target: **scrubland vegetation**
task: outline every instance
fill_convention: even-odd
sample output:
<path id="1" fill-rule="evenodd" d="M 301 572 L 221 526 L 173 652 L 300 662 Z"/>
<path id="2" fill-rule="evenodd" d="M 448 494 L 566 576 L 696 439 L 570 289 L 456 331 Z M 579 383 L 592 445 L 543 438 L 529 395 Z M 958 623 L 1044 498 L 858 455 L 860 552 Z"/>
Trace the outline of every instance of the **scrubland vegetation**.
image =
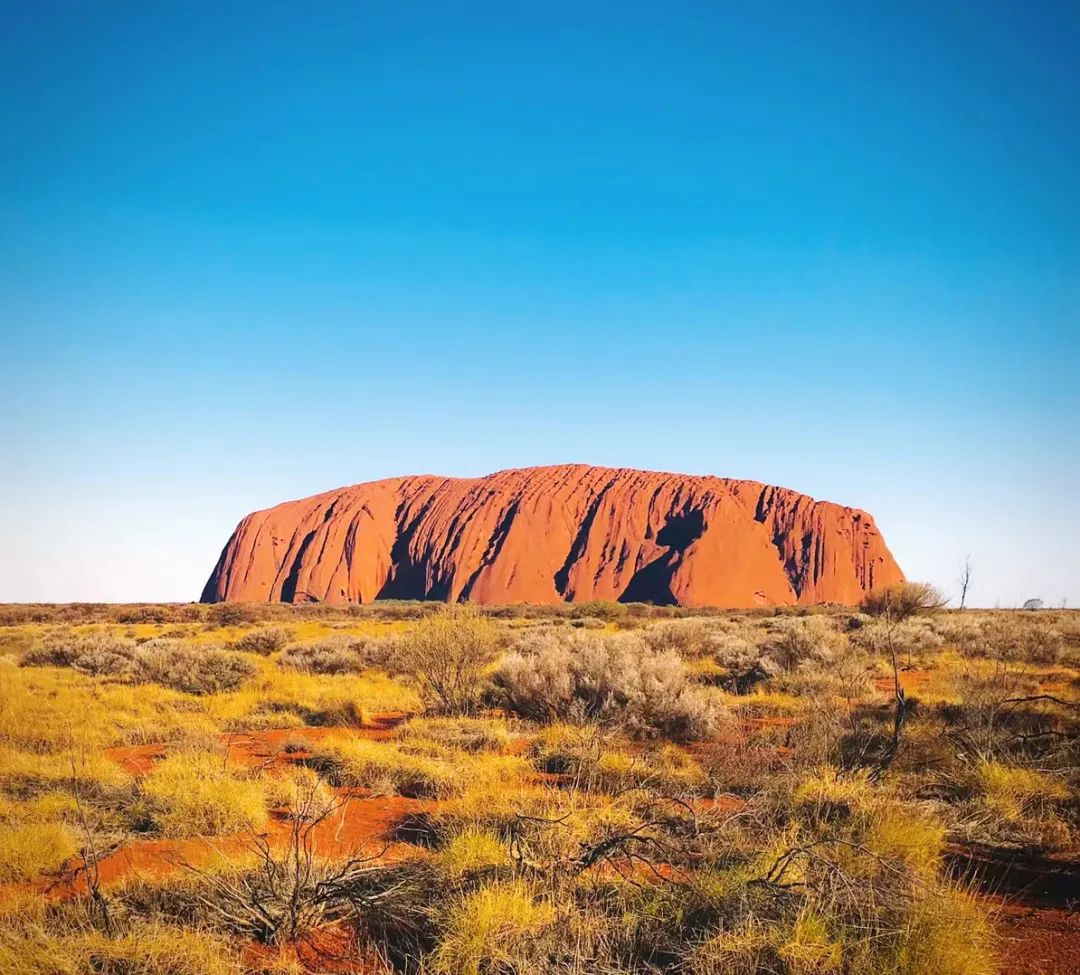
<path id="1" fill-rule="evenodd" d="M 876 596 L 861 608 L 723 613 L 608 604 L 490 609 L 390 603 L 348 608 L 268 606 L 0 607 L 0 971 L 17 975 L 200 975 L 325 972 L 482 974 L 594 973 L 975 975 L 1012 970 L 1000 946 L 991 866 L 1030 857 L 1068 866 L 1080 855 L 1077 746 L 1080 727 L 1080 614 L 1062 611 L 948 611 L 929 589 L 911 586 Z"/>

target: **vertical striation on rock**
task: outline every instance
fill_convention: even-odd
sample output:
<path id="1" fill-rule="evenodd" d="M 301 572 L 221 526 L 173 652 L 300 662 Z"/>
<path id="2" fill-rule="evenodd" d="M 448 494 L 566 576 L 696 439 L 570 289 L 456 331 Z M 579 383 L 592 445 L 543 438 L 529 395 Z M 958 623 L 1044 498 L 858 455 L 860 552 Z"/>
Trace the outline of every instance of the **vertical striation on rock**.
<path id="1" fill-rule="evenodd" d="M 737 608 L 829 602 L 856 603 L 867 592 L 904 579 L 869 513 L 815 499 L 791 490 L 742 480 L 573 465 L 502 471 L 482 478 L 405 477 L 360 484 L 254 512 L 243 519 L 227 543 L 202 593 L 204 603 L 228 600 L 345 603 L 387 598 L 503 603 L 552 603 L 598 599 Z"/>

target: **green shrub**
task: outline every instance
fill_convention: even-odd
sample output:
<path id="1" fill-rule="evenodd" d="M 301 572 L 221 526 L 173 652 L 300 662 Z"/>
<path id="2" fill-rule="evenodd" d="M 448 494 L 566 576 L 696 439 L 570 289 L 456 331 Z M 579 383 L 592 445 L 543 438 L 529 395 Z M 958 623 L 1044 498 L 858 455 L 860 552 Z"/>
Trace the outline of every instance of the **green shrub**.
<path id="1" fill-rule="evenodd" d="M 255 672 L 255 666 L 243 657 L 220 649 L 173 639 L 154 639 L 138 643 L 126 639 L 96 635 L 64 640 L 50 640 L 26 653 L 22 660 L 23 666 L 66 666 L 88 675 L 110 677 L 135 683 L 155 683 L 192 694 L 209 694 L 235 689 Z"/>
<path id="2" fill-rule="evenodd" d="M 526 718 L 543 721 L 562 720 L 621 724 L 634 734 L 666 736 L 679 741 L 710 736 L 719 717 L 719 707 L 704 690 L 693 684 L 681 659 L 674 652 L 655 653 L 636 635 L 622 634 L 608 637 L 572 632 L 558 634 L 546 633 L 524 643 L 505 657 L 493 677 L 495 699 L 504 707 Z"/>
<path id="3" fill-rule="evenodd" d="M 265 656 L 280 650 L 292 639 L 293 633 L 291 629 L 279 627 L 268 627 L 250 631 L 237 640 L 229 644 L 229 648 L 238 651 L 257 654 Z"/>
<path id="4" fill-rule="evenodd" d="M 484 672 L 495 656 L 501 645 L 500 632 L 496 625 L 472 604 L 446 607 L 420 621 L 401 639 L 398 657 L 398 669 L 414 683 L 427 708 L 445 714 L 468 715 L 478 709 L 484 688 Z"/>
<path id="5" fill-rule="evenodd" d="M 216 648 L 205 648 L 176 641 L 162 639 L 149 641 L 139 646 L 135 659 L 134 678 L 137 682 L 153 682 L 192 694 L 211 694 L 235 689 L 255 673 L 255 665 L 241 656 Z"/>

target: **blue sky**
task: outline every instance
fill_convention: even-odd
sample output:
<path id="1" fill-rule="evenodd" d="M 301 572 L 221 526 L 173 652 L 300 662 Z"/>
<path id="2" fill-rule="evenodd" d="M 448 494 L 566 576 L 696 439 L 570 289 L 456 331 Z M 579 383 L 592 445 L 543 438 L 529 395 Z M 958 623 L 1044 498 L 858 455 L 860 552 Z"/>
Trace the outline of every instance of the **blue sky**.
<path id="1" fill-rule="evenodd" d="M 61 3 L 3 3 L 0 39 L 0 434 L 2 438 L 0 600 L 195 599 L 231 529 L 246 511 L 336 486 L 401 473 L 479 474 L 502 468 L 569 461 L 755 478 L 871 510 L 905 572 L 951 590 L 963 556 L 973 557 L 975 603 L 1011 605 L 1031 596 L 1080 604 L 1080 175 L 1080 10 L 1069 3 L 605 4 Z"/>

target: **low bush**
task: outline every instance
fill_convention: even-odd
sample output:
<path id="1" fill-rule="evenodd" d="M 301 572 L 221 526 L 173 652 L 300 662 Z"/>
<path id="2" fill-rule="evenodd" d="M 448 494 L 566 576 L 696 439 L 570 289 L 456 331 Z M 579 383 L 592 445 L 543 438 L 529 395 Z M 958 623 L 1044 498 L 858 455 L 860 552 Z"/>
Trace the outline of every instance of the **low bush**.
<path id="1" fill-rule="evenodd" d="M 211 694 L 236 688 L 255 672 L 255 666 L 243 657 L 217 648 L 173 639 L 153 639 L 139 643 L 127 639 L 96 635 L 64 640 L 50 640 L 26 653 L 22 659 L 23 666 L 68 666 L 83 674 L 115 678 L 136 683 L 155 683 L 191 694 Z"/>
<path id="2" fill-rule="evenodd" d="M 697 619 L 678 619 L 655 623 L 641 630 L 641 638 L 655 653 L 670 651 L 678 654 L 685 659 L 693 659 L 713 652 L 717 639 L 722 637 L 724 630 L 712 622 L 708 623 Z"/>
<path id="3" fill-rule="evenodd" d="M 716 672 L 711 681 L 734 694 L 746 694 L 757 684 L 779 673 L 782 668 L 764 652 L 757 640 L 747 633 L 737 632 L 720 636 L 713 642 L 712 657 Z"/>
<path id="4" fill-rule="evenodd" d="M 829 659 L 839 643 L 836 632 L 827 617 L 813 616 L 800 619 L 778 619 L 771 622 L 767 629 L 767 634 L 761 645 L 763 655 L 774 662 L 776 669 L 789 672 L 804 663 Z"/>
<path id="5" fill-rule="evenodd" d="M 41 666 L 70 667 L 85 674 L 115 676 L 129 673 L 137 645 L 133 641 L 108 635 L 95 634 L 84 636 L 49 637 L 25 653 L 20 660 L 23 666 Z"/>
<path id="6" fill-rule="evenodd" d="M 207 625 L 212 628 L 235 626 L 253 625 L 259 623 L 265 618 L 267 611 L 265 607 L 250 604 L 226 602 L 212 605 L 206 615 Z"/>
<path id="7" fill-rule="evenodd" d="M 287 628 L 279 627 L 268 627 L 252 630 L 228 645 L 230 649 L 242 652 L 258 654 L 265 656 L 282 649 L 293 637 L 293 631 Z"/>
<path id="8" fill-rule="evenodd" d="M 679 741 L 709 736 L 718 720 L 718 707 L 705 690 L 693 684 L 680 658 L 672 652 L 655 653 L 636 635 L 627 634 L 605 637 L 571 631 L 564 634 L 545 633 L 521 644 L 518 649 L 506 656 L 493 676 L 495 700 L 512 712 L 537 721 L 568 720 L 619 724 L 638 735 L 665 735 Z"/>
<path id="9" fill-rule="evenodd" d="M 860 605 L 861 610 L 868 615 L 886 617 L 894 621 L 901 621 L 919 613 L 941 608 L 947 601 L 937 589 L 928 583 L 912 582 L 903 582 L 885 588 L 873 590 L 864 597 Z"/>
<path id="10" fill-rule="evenodd" d="M 367 669 L 396 670 L 395 654 L 398 641 L 394 638 L 357 638 L 338 635 L 310 643 L 300 644 L 287 648 L 279 659 L 280 665 L 307 673 L 332 674 L 357 673 Z"/>
<path id="11" fill-rule="evenodd" d="M 628 608 L 626 604 L 608 600 L 594 600 L 574 603 L 570 611 L 571 618 L 579 619 L 584 618 L 594 618 L 611 622 L 622 620 L 628 615 Z"/>
<path id="12" fill-rule="evenodd" d="M 1043 666 L 1055 663 L 1060 659 L 1065 643 L 1065 633 L 1055 613 L 1048 613 L 1044 615 L 995 614 L 971 624 L 956 642 L 965 655 L 1027 665 Z"/>
<path id="13" fill-rule="evenodd" d="M 211 647 L 207 648 L 176 641 L 162 639 L 150 641 L 139 646 L 135 658 L 133 676 L 136 682 L 153 682 L 184 692 L 199 695 L 213 694 L 235 689 L 255 673 L 255 665 L 239 655 Z"/>
<path id="14" fill-rule="evenodd" d="M 911 665 L 915 658 L 932 653 L 942 647 L 945 641 L 928 619 L 918 618 L 909 618 L 889 628 L 885 622 L 877 620 L 861 628 L 852 635 L 852 644 L 856 647 L 881 656 L 887 655 L 890 643 L 900 657 L 904 658 L 907 664 Z"/>
<path id="15" fill-rule="evenodd" d="M 356 650 L 356 641 L 346 637 L 332 637 L 312 643 L 288 647 L 279 659 L 281 666 L 291 668 L 305 673 L 334 675 L 334 674 L 357 673 L 364 669 L 363 657 Z"/>

